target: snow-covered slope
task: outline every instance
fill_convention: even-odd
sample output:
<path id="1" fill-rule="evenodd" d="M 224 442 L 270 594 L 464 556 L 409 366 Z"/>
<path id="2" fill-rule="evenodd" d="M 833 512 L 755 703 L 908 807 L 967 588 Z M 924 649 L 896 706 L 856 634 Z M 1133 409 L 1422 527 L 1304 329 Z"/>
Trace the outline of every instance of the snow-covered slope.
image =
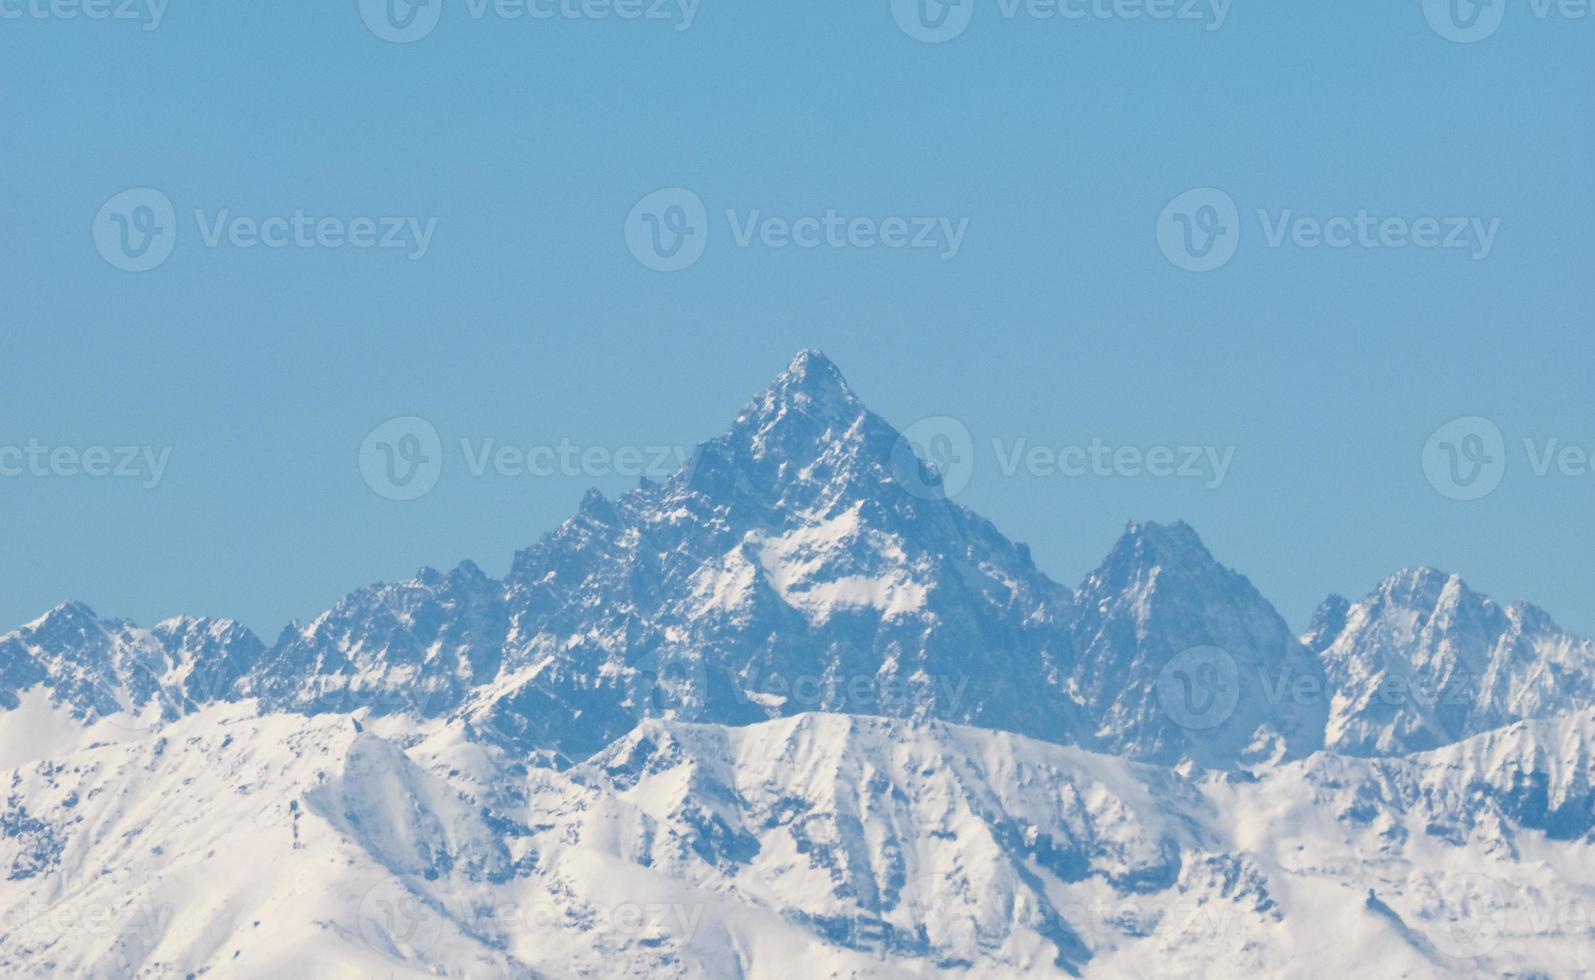
<path id="1" fill-rule="evenodd" d="M 345 714 L 257 716 L 250 704 L 215 706 L 129 742 L 97 746 L 0 775 L 10 786 L 1 819 L 1 968 L 9 975 L 232 975 L 677 976 L 1186 976 L 1227 975 L 1574 976 L 1595 967 L 1590 713 L 1514 727 L 1405 761 L 1318 756 L 1253 775 L 1241 771 L 1197 777 L 1015 736 L 940 723 L 809 714 L 738 728 L 652 720 L 569 771 L 531 768 L 455 723 L 419 728 L 392 716 L 364 726 Z"/>
<path id="2" fill-rule="evenodd" d="M 193 976 L 210 968 L 234 976 L 383 976 L 401 962 L 417 974 L 433 963 L 505 969 L 514 965 L 440 919 L 427 956 L 387 922 L 418 900 L 405 882 L 426 880 L 436 893 L 452 888 L 466 894 L 507 872 L 506 848 L 446 784 L 423 773 L 394 745 L 360 731 L 348 716 L 255 715 L 254 704 L 216 706 L 133 740 L 96 746 L 12 771 L 0 822 L 0 906 L 6 910 L 0 942 L 0 971 L 9 976 Z"/>
<path id="3" fill-rule="evenodd" d="M 1320 748 L 1325 720 L 1324 677 L 1317 659 L 1297 641 L 1282 618 L 1243 576 L 1217 563 L 1190 527 L 1182 522 L 1169 526 L 1132 524 L 1107 558 L 1076 593 L 1072 621 L 1077 652 L 1068 687 L 1089 704 L 1099 746 L 1114 753 L 1173 765 L 1185 759 L 1212 767 L 1299 758 Z M 1292 695 L 1307 688 L 1318 692 L 1318 698 L 1302 699 Z"/>
<path id="4" fill-rule="evenodd" d="M 937 475 L 894 428 L 867 409 L 828 358 L 807 350 L 745 407 L 726 434 L 700 447 L 686 467 L 663 482 L 647 481 L 613 501 L 591 492 L 571 519 L 520 554 L 502 582 L 471 564 L 355 591 L 309 623 L 292 623 L 269 650 L 236 623 L 176 619 L 144 631 L 68 603 L 0 641 L 0 729 L 58 729 L 60 712 L 81 720 L 170 718 L 212 701 L 257 697 L 267 711 L 400 713 L 469 720 L 482 738 L 564 766 L 588 756 L 651 716 L 736 725 L 812 711 L 944 719 L 1169 765 L 1188 761 L 1216 769 L 1300 758 L 1325 745 L 1356 755 L 1428 750 L 1524 718 L 1551 716 L 1587 704 L 1595 693 L 1595 644 L 1566 634 L 1530 605 L 1499 606 L 1438 572 L 1402 572 L 1357 604 L 1331 598 L 1301 642 L 1245 577 L 1219 564 L 1188 525 L 1131 524 L 1100 567 L 1076 590 L 1060 587 L 1035 568 L 1027 549 L 940 493 Z M 50 702 L 38 725 L 13 718 L 36 689 Z"/>
<path id="5" fill-rule="evenodd" d="M 87 724 L 109 718 L 119 726 L 141 730 L 158 720 L 175 718 L 200 706 L 229 696 L 239 675 L 262 656 L 264 645 L 247 629 L 231 621 L 181 617 L 165 620 L 147 631 L 121 620 L 102 620 L 80 602 L 66 602 L 14 632 L 0 636 L 0 709 L 18 709 L 31 691 L 43 695 L 49 705 Z"/>
<path id="6" fill-rule="evenodd" d="M 1321 679 L 1317 665 L 1245 578 L 1219 565 L 1188 526 L 1132 525 L 1101 568 L 1077 591 L 1061 587 L 1037 570 L 1026 549 L 941 493 L 937 475 L 894 428 L 864 406 L 829 359 L 804 351 L 679 473 L 611 500 L 590 493 L 572 519 L 520 554 L 503 582 L 471 566 L 356 591 L 310 623 L 290 625 L 269 651 L 255 647 L 215 678 L 217 698 L 258 698 L 266 709 L 312 712 L 356 710 L 468 719 L 483 738 L 567 765 L 602 748 L 649 716 L 739 725 L 813 710 L 949 720 L 1171 764 L 1187 760 L 1215 767 L 1302 756 L 1320 744 L 1322 712 L 1272 695 L 1274 685 Z M 104 662 L 107 650 L 85 641 L 76 652 L 83 663 Z M 1220 671 L 1201 657 L 1214 646 Z"/>
<path id="7" fill-rule="evenodd" d="M 234 696 L 259 698 L 268 709 L 299 711 L 351 711 L 364 707 L 383 712 L 405 712 L 431 716 L 453 710 L 474 687 L 490 680 L 498 673 L 508 622 L 501 586 L 468 561 L 447 574 L 424 568 L 416 579 L 391 585 L 380 584 L 355 592 L 309 624 L 287 627 L 276 644 L 253 664 L 237 685 Z"/>
<path id="8" fill-rule="evenodd" d="M 728 434 L 698 448 L 689 466 L 662 483 L 647 482 L 614 502 L 590 494 L 575 518 L 518 557 L 505 583 L 512 621 L 503 677 L 474 710 L 486 728 L 535 745 L 553 744 L 573 757 L 589 754 L 651 715 L 736 723 L 813 710 L 941 717 L 1068 741 L 1078 727 L 1066 700 L 1033 678 L 1046 678 L 1070 659 L 1067 634 L 1055 622 L 1068 594 L 1036 570 L 1026 549 L 1008 541 L 990 524 L 927 488 L 897 431 L 864 407 L 828 359 L 806 351 L 739 415 Z M 582 721 L 556 731 L 548 723 L 579 713 Z"/>
<path id="9" fill-rule="evenodd" d="M 1333 597 L 1321 606 L 1304 642 L 1321 656 L 1334 693 L 1326 742 L 1337 751 L 1353 754 L 1396 754 L 1433 748 L 1523 719 L 1551 716 L 1595 704 L 1595 643 L 1565 633 L 1543 611 L 1523 603 L 1504 605 L 1470 590 L 1460 577 L 1419 567 L 1393 575 L 1359 603 Z"/>
<path id="10" fill-rule="evenodd" d="M 1401 572 L 1359 603 L 1330 599 L 1300 640 L 1244 576 L 1221 565 L 1188 525 L 1133 524 L 1078 590 L 1058 586 L 993 525 L 947 499 L 935 473 L 888 423 L 867 410 L 828 359 L 806 351 L 678 474 L 610 500 L 592 492 L 569 521 L 520 554 L 502 581 L 470 565 L 355 591 L 313 621 L 289 625 L 270 649 L 230 621 L 177 618 L 144 630 L 68 602 L 0 640 L 0 972 L 36 976 L 925 976 L 1574 976 L 1595 972 L 1594 648 L 1528 605 L 1501 606 L 1440 572 Z"/>

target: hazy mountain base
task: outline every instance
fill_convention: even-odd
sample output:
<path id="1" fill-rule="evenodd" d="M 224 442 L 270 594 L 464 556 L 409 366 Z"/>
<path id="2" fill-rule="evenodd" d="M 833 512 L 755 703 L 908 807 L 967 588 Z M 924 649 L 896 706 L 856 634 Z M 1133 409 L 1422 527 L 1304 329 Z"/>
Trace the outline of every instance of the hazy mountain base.
<path id="1" fill-rule="evenodd" d="M 1595 969 L 1595 875 L 1591 775 L 1595 712 L 1515 726 L 1409 759 L 1361 760 L 1322 754 L 1263 772 L 1190 775 L 1009 735 L 937 723 L 815 713 L 741 728 L 650 721 L 568 772 L 529 768 L 449 724 L 257 713 L 249 703 L 215 706 L 146 734 L 89 746 L 12 770 L 0 823 L 0 970 L 11 976 L 319 975 L 588 976 L 1198 975 L 1573 976 Z"/>

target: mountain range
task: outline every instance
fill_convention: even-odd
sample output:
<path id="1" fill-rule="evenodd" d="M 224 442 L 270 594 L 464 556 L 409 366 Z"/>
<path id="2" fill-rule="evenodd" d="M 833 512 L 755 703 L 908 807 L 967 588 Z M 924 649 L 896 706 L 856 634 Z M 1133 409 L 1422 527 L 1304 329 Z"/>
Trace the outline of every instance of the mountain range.
<path id="1" fill-rule="evenodd" d="M 69 601 L 0 639 L 0 765 L 10 768 L 10 796 L 0 819 L 0 904 L 39 912 L 0 924 L 0 962 L 11 972 L 273 974 L 324 962 L 337 974 L 766 976 L 796 969 L 842 975 L 1188 975 L 1241 969 L 1288 975 L 1297 956 L 1349 971 L 1379 963 L 1401 975 L 1557 975 L 1594 968 L 1595 792 L 1591 786 L 1595 648 L 1528 604 L 1503 605 L 1430 568 L 1401 570 L 1358 601 L 1329 597 L 1300 637 L 1245 577 L 1219 563 L 1188 524 L 1131 523 L 1099 567 L 1074 589 L 1050 580 L 1023 546 L 956 502 L 903 434 L 864 406 L 832 361 L 806 350 L 678 473 L 611 499 L 589 492 L 571 519 L 517 555 L 503 580 L 470 564 L 358 590 L 267 644 L 236 622 L 176 617 L 146 630 Z M 100 931 L 40 926 L 63 909 L 103 911 L 114 926 Z M 1361 950 L 1314 931 L 1328 915 Z M 661 918 L 616 924 L 617 907 Z"/>

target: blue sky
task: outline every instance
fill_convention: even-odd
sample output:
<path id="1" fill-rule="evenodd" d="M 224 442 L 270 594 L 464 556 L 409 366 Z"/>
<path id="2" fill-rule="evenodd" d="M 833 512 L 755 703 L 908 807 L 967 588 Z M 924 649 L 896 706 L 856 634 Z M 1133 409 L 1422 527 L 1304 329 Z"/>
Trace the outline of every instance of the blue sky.
<path id="1" fill-rule="evenodd" d="M 1105 3 L 1083 19 L 981 2 L 957 38 L 922 44 L 898 26 L 891 3 L 697 4 L 691 21 L 581 17 L 514 18 L 449 2 L 429 36 L 401 45 L 375 37 L 355 0 L 304 6 L 170 3 L 138 20 L 93 20 L 8 0 L 0 24 L 0 147 L 8 168 L 0 215 L 0 446 L 68 454 L 0 478 L 0 625 L 20 624 L 67 596 L 144 623 L 181 612 L 238 617 L 271 639 L 288 618 L 312 616 L 355 587 L 470 558 L 499 575 L 514 552 L 566 517 L 590 484 L 617 493 L 633 481 L 619 476 L 470 474 L 459 444 L 604 447 L 688 445 L 716 435 L 800 347 L 824 348 L 872 408 L 898 424 L 951 416 L 971 434 L 974 468 L 960 500 L 991 518 L 1062 582 L 1078 582 L 1130 520 L 1186 518 L 1300 628 L 1325 593 L 1361 594 L 1398 567 L 1424 563 L 1460 572 L 1481 591 L 1539 602 L 1567 626 L 1595 633 L 1595 478 L 1567 447 L 1595 448 L 1591 42 L 1595 21 L 1514 4 L 1489 38 L 1459 44 L 1429 26 L 1423 3 L 1229 4 L 1220 27 L 1205 2 L 1194 20 L 1119 16 Z M 1223 481 L 1003 470 L 1015 446 L 1090 446 L 1233 449 Z M 434 490 L 413 501 L 384 500 L 361 478 L 361 440 L 392 416 L 422 416 L 439 432 L 445 465 Z M 628 248 L 628 214 L 658 188 L 687 188 L 704 204 L 704 253 L 680 272 L 649 269 Z M 1165 205 L 1200 187 L 1233 201 L 1237 249 L 1213 271 L 1188 272 L 1162 251 Z M 881 233 L 923 217 L 964 229 L 957 248 L 774 247 L 766 217 L 817 219 L 831 212 Z M 149 271 L 123 271 L 101 254 L 108 200 L 147 186 L 172 203 L 172 253 Z M 1499 448 L 1452 426 L 1432 444 L 1498 461 L 1500 486 L 1478 500 L 1452 500 L 1425 475 L 1426 440 L 1457 417 L 1488 418 Z M 155 487 L 150 476 L 86 478 L 89 448 L 170 450 Z M 247 222 L 333 219 L 328 245 L 254 246 Z M 1332 249 L 1299 218 L 1347 223 L 1361 211 L 1400 234 Z M 347 245 L 386 217 L 402 219 L 397 249 Z M 1416 247 L 1425 220 L 1458 230 L 1460 248 Z"/>

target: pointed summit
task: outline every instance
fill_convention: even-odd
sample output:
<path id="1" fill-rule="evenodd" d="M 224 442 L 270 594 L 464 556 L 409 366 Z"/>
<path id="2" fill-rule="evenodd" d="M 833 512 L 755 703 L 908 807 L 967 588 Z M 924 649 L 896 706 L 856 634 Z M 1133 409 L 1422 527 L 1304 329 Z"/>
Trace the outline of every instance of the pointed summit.
<path id="1" fill-rule="evenodd" d="M 822 352 L 816 349 L 811 348 L 798 351 L 778 380 L 790 380 L 802 386 L 846 388 L 846 383 L 838 367 Z"/>
<path id="2" fill-rule="evenodd" d="M 896 430 L 869 410 L 854 393 L 835 364 L 818 351 L 804 350 L 740 412 L 728 433 L 704 445 L 686 469 L 695 490 L 715 497 L 725 504 L 749 491 L 767 507 L 783 500 L 782 508 L 805 511 L 811 505 L 830 506 L 817 498 L 834 501 L 876 496 L 890 478 L 893 449 L 900 437 Z"/>
<path id="3" fill-rule="evenodd" d="M 1207 767 L 1301 758 L 1320 747 L 1327 708 L 1321 703 L 1298 703 L 1269 697 L 1268 683 L 1284 678 L 1322 688 L 1322 670 L 1275 610 L 1246 577 L 1218 563 L 1189 524 L 1131 523 L 1100 567 L 1090 575 L 1075 596 L 1072 625 L 1077 660 L 1069 683 L 1099 723 L 1097 735 L 1106 750 L 1172 765 L 1188 759 Z M 1177 695 L 1180 676 L 1195 677 L 1197 671 L 1214 680 L 1227 698 L 1210 714 L 1194 718 Z"/>
<path id="4" fill-rule="evenodd" d="M 796 415 L 830 425 L 850 423 L 864 412 L 864 407 L 850 388 L 838 367 L 819 350 L 807 349 L 799 352 L 764 392 L 751 403 L 738 420 L 739 424 L 757 419 L 760 430 L 788 416 Z"/>
<path id="5" fill-rule="evenodd" d="M 1432 608 L 1447 590 L 1455 588 L 1465 595 L 1470 593 L 1460 576 L 1425 566 L 1415 566 L 1401 570 L 1383 580 L 1375 590 L 1375 594 L 1405 606 L 1421 605 Z"/>
<path id="6" fill-rule="evenodd" d="M 110 624 L 101 621 L 91 608 L 79 600 L 68 600 L 60 603 L 41 616 L 9 635 L 24 635 L 30 637 L 30 642 L 52 645 L 80 645 L 93 642 L 104 633 Z"/>
<path id="7" fill-rule="evenodd" d="M 1130 521 L 1114 550 L 1116 553 L 1123 550 L 1155 563 L 1214 562 L 1213 557 L 1194 528 L 1182 519 L 1169 524 Z"/>
<path id="8" fill-rule="evenodd" d="M 1560 713 L 1589 702 L 1595 687 L 1595 643 L 1564 632 L 1545 612 L 1527 604 L 1502 605 L 1489 596 L 1473 592 L 1459 576 L 1419 565 L 1391 575 L 1337 619 L 1315 627 L 1308 640 L 1318 648 L 1337 696 L 1329 726 L 1329 747 L 1346 754 L 1375 755 L 1425 751 L 1520 720 Z"/>
<path id="9" fill-rule="evenodd" d="M 1131 521 L 1108 555 L 1088 579 L 1084 587 L 1088 592 L 1105 588 L 1116 591 L 1161 580 L 1207 580 L 1220 581 L 1239 576 L 1219 563 L 1208 550 L 1195 530 L 1183 520 L 1168 524 Z"/>

